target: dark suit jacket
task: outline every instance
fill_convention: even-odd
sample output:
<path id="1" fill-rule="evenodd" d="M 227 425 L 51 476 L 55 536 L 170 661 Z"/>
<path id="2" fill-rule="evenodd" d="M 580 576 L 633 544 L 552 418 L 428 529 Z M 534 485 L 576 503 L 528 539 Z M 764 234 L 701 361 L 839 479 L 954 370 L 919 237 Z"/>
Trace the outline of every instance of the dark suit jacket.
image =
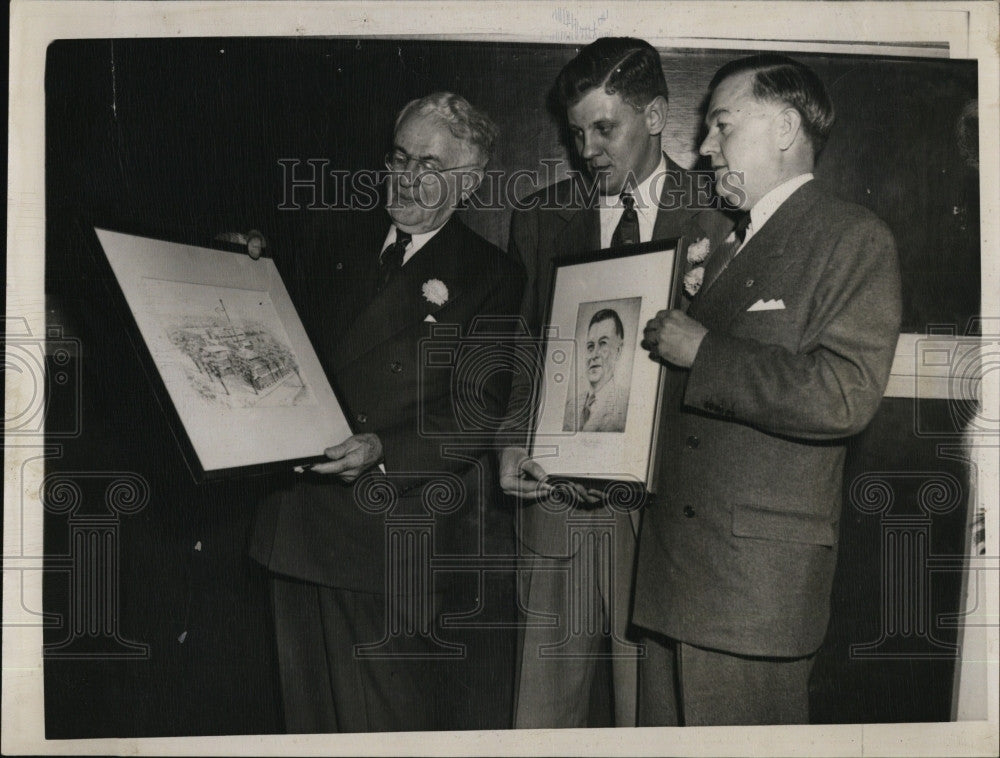
<path id="1" fill-rule="evenodd" d="M 599 210 L 597 206 L 583 207 L 583 192 L 568 179 L 539 191 L 522 203 L 535 205 L 532 209 L 515 211 L 512 217 L 509 252 L 523 262 L 528 278 L 521 312 L 533 335 L 538 337 L 548 304 L 553 272 L 553 261 L 558 257 L 596 251 L 601 245 Z M 703 207 L 711 198 L 700 198 L 694 175 L 667 158 L 668 179 L 662 183 L 661 204 L 655 220 L 652 239 L 667 239 L 684 236 L 690 242 L 707 237 L 715 244 L 723 239 L 732 227 L 731 221 L 719 212 Z M 556 557 L 567 555 L 566 511 L 559 512 L 534 504 L 527 504 L 522 510 L 519 520 L 519 537 L 522 543 L 538 554 Z M 511 395 L 511 416 L 529 400 L 532 390 L 531 377 L 521 375 L 515 377 Z"/>
<path id="2" fill-rule="evenodd" d="M 813 180 L 797 190 L 752 238 L 712 286 L 694 298 L 688 313 L 709 329 L 690 370 L 673 372 L 676 392 L 668 414 L 659 502 L 646 510 L 640 541 L 633 623 L 694 645 L 755 656 L 799 656 L 815 652 L 825 635 L 836 556 L 846 438 L 864 429 L 879 405 L 891 367 L 901 319 L 900 281 L 896 251 L 890 230 L 868 210 L 827 196 Z M 784 310 L 748 310 L 756 301 L 783 300 Z"/>
<path id="3" fill-rule="evenodd" d="M 484 451 L 506 404 L 509 381 L 506 373 L 474 370 L 476 360 L 487 360 L 503 343 L 523 291 L 524 275 L 516 263 L 453 217 L 401 270 L 385 291 L 375 296 L 378 256 L 389 222 L 380 214 L 383 223 L 359 227 L 347 242 L 314 237 L 311 257 L 324 261 L 325 275 L 297 281 L 309 306 L 308 330 L 356 433 L 378 433 L 384 448 L 385 477 L 364 476 L 354 488 L 331 476 L 290 474 L 280 479 L 259 510 L 250 554 L 273 571 L 319 584 L 369 592 L 385 592 L 386 519 L 410 513 L 435 516 L 435 550 L 452 552 L 465 524 L 475 523 L 486 457 Z M 437 279 L 447 287 L 448 302 L 435 305 L 423 295 L 424 284 Z M 483 316 L 507 316 L 506 323 L 476 321 Z M 442 450 L 448 445 L 463 447 L 454 457 Z M 393 491 L 385 501 L 386 485 Z"/>

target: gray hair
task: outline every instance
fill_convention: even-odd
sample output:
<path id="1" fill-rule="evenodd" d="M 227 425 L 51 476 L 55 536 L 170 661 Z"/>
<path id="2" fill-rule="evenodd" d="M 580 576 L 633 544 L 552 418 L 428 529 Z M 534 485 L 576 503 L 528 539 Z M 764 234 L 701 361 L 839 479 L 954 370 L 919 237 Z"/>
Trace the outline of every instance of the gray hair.
<path id="1" fill-rule="evenodd" d="M 452 135 L 465 141 L 477 151 L 484 167 L 492 155 L 492 149 L 498 130 L 491 118 L 484 112 L 474 107 L 462 96 L 448 92 L 436 92 L 411 101 L 404 106 L 397 117 L 395 124 L 396 130 L 407 119 L 415 116 L 434 115 L 445 123 Z"/>

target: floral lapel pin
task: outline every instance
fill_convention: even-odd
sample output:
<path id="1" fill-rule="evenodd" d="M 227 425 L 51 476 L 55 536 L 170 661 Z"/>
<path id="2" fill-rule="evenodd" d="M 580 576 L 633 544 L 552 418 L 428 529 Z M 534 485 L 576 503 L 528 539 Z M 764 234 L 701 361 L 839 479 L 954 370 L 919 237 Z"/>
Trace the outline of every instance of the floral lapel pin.
<path id="1" fill-rule="evenodd" d="M 687 257 L 688 263 L 695 266 L 684 275 L 684 289 L 690 297 L 694 297 L 700 289 L 704 281 L 705 268 L 703 264 L 708 257 L 710 250 L 710 242 L 707 236 L 688 246 L 687 251 Z"/>
<path id="2" fill-rule="evenodd" d="M 423 283 L 422 288 L 423 297 L 432 304 L 438 306 L 442 306 L 449 300 L 449 292 L 445 283 L 438 279 L 431 279 Z"/>

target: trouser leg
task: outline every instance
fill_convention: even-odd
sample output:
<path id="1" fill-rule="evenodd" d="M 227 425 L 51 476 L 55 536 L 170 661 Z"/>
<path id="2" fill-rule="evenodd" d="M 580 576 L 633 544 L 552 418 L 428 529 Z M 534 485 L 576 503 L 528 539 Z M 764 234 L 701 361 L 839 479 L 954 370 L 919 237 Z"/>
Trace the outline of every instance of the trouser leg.
<path id="1" fill-rule="evenodd" d="M 808 682 L 815 656 L 793 659 L 747 657 L 697 647 L 657 635 L 643 637 L 647 650 L 640 667 L 639 726 L 775 725 L 808 723 Z"/>
<path id="2" fill-rule="evenodd" d="M 442 651 L 425 631 L 438 629 L 441 601 L 437 594 L 420 597 L 372 594 L 334 588 L 321 588 L 320 593 L 330 679 L 341 732 L 441 730 L 447 722 L 447 714 L 442 712 L 444 677 Z M 386 619 L 396 619 L 404 630 L 418 630 L 414 633 L 394 634 Z"/>
<path id="3" fill-rule="evenodd" d="M 808 682 L 815 656 L 792 659 L 744 657 L 678 643 L 680 697 L 685 725 L 749 725 L 808 724 Z"/>
<path id="4" fill-rule="evenodd" d="M 606 612 L 612 623 L 612 633 L 611 648 L 615 726 L 621 727 L 637 725 L 638 679 L 639 657 L 643 649 L 636 642 L 629 629 L 636 546 L 636 537 L 628 514 L 615 514 L 614 550 L 610 557 L 610 568 L 601 574 L 610 579 L 610 584 L 604 592 Z"/>
<path id="5" fill-rule="evenodd" d="M 593 556 L 589 551 L 581 550 L 567 559 L 543 559 L 530 553 L 524 556 L 518 574 L 518 598 L 524 626 L 520 638 L 514 717 L 514 728 L 587 727 L 590 691 L 602 640 L 601 629 L 602 602 L 593 577 Z M 570 586 L 571 576 L 582 578 L 584 592 Z"/>
<path id="6" fill-rule="evenodd" d="M 356 592 L 275 577 L 272 582 L 272 595 L 286 732 L 299 733 L 441 730 L 449 721 L 441 706 L 444 681 L 440 646 L 423 634 L 390 635 L 386 618 L 397 618 L 405 629 L 436 629 L 442 601 L 436 593 L 422 598 Z"/>
<path id="7" fill-rule="evenodd" d="M 639 683 L 638 726 L 679 726 L 679 710 L 677 698 L 676 645 L 673 640 L 657 635 L 645 635 L 641 638 L 645 648 L 644 655 L 639 664 Z"/>
<path id="8" fill-rule="evenodd" d="M 271 596 L 282 702 L 286 733 L 321 733 L 336 732 L 338 727 L 331 689 L 327 671 L 326 646 L 316 585 L 272 575 Z"/>

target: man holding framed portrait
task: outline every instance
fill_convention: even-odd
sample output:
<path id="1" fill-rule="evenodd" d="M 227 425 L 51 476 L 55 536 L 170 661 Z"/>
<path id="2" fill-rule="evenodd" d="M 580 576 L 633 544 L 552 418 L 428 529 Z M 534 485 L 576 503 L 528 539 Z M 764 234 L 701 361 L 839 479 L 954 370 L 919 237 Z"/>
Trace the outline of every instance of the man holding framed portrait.
<path id="1" fill-rule="evenodd" d="M 808 682 L 815 654 L 826 634 L 837 549 L 847 439 L 864 429 L 877 411 L 890 373 L 901 320 L 900 272 L 892 233 L 867 209 L 836 199 L 813 180 L 813 166 L 833 123 L 833 107 L 819 77 L 807 66 L 780 55 L 764 54 L 727 63 L 713 77 L 702 152 L 717 171 L 717 191 L 747 215 L 746 235 L 724 255 L 715 254 L 707 260 L 704 282 L 687 312 L 665 310 L 647 324 L 645 343 L 655 357 L 681 369 L 664 424 L 662 500 L 646 514 L 638 560 L 633 621 L 646 631 L 647 656 L 642 661 L 640 723 L 646 726 L 808 723 Z"/>
<path id="2" fill-rule="evenodd" d="M 545 188 L 525 200 L 512 217 L 509 251 L 524 263 L 529 278 L 521 311 L 533 335 L 541 338 L 546 304 L 552 285 L 553 260 L 604 249 L 673 238 L 722 240 L 731 225 L 723 215 L 699 206 L 695 178 L 661 152 L 661 135 L 667 123 L 668 90 L 658 52 L 645 41 L 632 38 L 601 38 L 582 49 L 560 72 L 553 91 L 562 107 L 577 156 L 586 164 L 586 179 L 577 175 Z M 518 578 L 518 600 L 526 616 L 521 643 L 515 702 L 515 728 L 586 727 L 590 692 L 598 660 L 609 658 L 603 650 L 610 637 L 625 653 L 611 655 L 614 696 L 614 723 L 619 727 L 636 725 L 637 647 L 625 640 L 639 514 L 613 511 L 581 490 L 578 505 L 593 508 L 596 518 L 614 522 L 614 542 L 609 555 L 569 546 L 567 525 L 581 514 L 578 508 L 552 507 L 546 500 L 552 492 L 545 470 L 521 445 L 511 445 L 501 453 L 501 487 L 519 500 L 518 527 L 522 563 Z M 569 636 L 570 597 L 583 598 L 593 616 L 580 622 L 597 634 Z M 533 377 L 521 377 L 512 390 L 510 419 L 519 415 L 530 401 Z M 567 408 L 572 427 L 578 428 L 583 408 Z M 556 626 L 531 623 L 537 613 L 558 619 Z M 587 586 L 570 586 L 572 576 L 595 577 Z M 557 570 L 540 567 L 544 561 L 557 565 Z M 581 399 L 571 395 L 568 404 L 578 406 Z"/>

